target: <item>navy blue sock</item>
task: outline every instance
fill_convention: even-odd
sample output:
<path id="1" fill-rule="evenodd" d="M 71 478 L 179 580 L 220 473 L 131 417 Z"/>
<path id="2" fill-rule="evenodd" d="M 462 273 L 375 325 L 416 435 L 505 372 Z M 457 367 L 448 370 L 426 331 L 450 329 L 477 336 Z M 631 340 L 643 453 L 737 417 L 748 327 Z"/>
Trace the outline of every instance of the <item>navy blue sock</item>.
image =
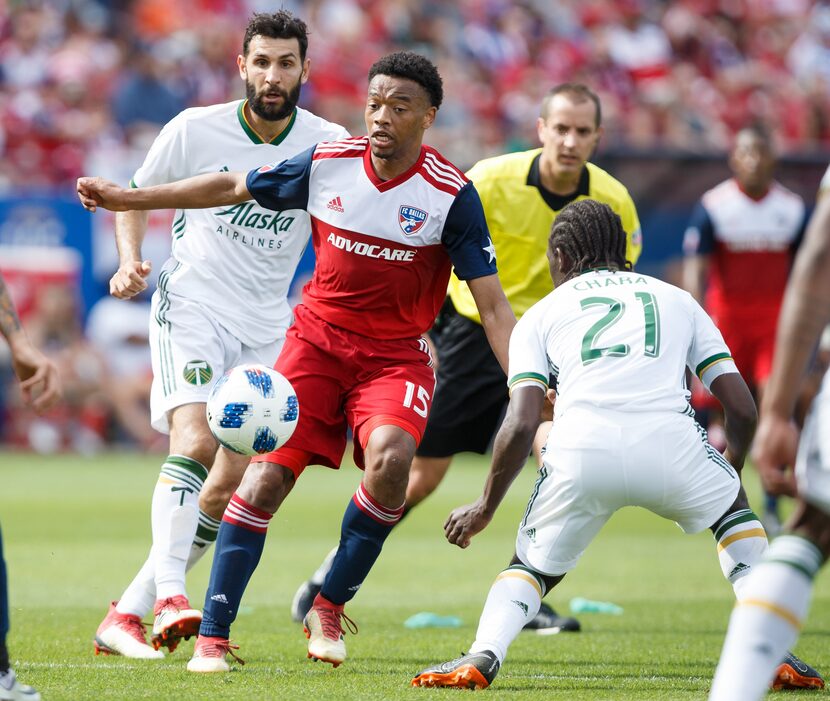
<path id="1" fill-rule="evenodd" d="M 6 564 L 3 555 L 2 532 L 0 532 L 0 674 L 9 670 L 9 660 L 8 651 L 6 645 L 6 639 L 9 629 L 9 612 L 7 586 Z"/>
<path id="2" fill-rule="evenodd" d="M 335 604 L 342 605 L 353 598 L 374 564 L 381 551 L 383 542 L 401 517 L 403 506 L 393 510 L 381 505 L 372 498 L 361 484 L 347 508 L 342 522 L 340 543 L 331 568 L 325 579 L 321 591 L 322 596 Z"/>
<path id="3" fill-rule="evenodd" d="M 225 512 L 218 532 L 215 554 L 206 595 L 200 635 L 226 638 L 230 637 L 230 627 L 237 616 L 244 591 L 259 562 L 264 545 L 268 523 L 273 515 L 249 505 L 235 493 Z"/>

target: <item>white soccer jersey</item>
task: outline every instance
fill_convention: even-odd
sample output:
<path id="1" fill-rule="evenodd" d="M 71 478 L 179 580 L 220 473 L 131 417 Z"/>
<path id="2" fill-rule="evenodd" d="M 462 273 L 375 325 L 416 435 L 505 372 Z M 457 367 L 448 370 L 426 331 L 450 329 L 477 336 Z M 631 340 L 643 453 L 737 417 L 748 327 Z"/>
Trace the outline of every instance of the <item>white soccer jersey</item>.
<path id="1" fill-rule="evenodd" d="M 209 311 L 212 317 L 246 345 L 256 348 L 283 337 L 292 317 L 286 294 L 298 262 L 309 240 L 310 222 L 307 212 L 297 209 L 274 212 L 249 201 L 232 206 L 176 211 L 172 231 L 172 254 L 159 275 L 160 314 L 164 313 L 164 296 L 172 294 L 196 300 Z M 318 143 L 348 137 L 345 129 L 298 108 L 287 128 L 271 143 L 262 142 L 244 117 L 244 99 L 224 104 L 185 110 L 166 125 L 153 144 L 143 164 L 133 178 L 133 185 L 139 187 L 168 183 L 201 174 L 222 171 L 247 171 L 267 163 L 281 162 Z"/>
<path id="2" fill-rule="evenodd" d="M 550 375 L 557 379 L 556 417 L 563 415 L 572 407 L 598 408 L 631 412 L 669 412 L 690 413 L 689 392 L 685 386 L 685 370 L 688 365 L 708 388 L 717 376 L 737 369 L 719 331 L 697 302 L 685 291 L 652 277 L 627 271 L 592 270 L 563 283 L 535 305 L 520 319 L 511 336 L 509 354 L 509 383 L 511 391 L 522 385 L 535 384 L 547 388 Z"/>

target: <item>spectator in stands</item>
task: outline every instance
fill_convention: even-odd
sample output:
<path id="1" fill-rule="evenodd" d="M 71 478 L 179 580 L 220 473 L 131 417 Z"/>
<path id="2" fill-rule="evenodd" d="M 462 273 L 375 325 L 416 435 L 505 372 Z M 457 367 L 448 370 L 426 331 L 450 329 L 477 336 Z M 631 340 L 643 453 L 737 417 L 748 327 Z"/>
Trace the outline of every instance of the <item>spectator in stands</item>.
<path id="1" fill-rule="evenodd" d="M 563 0 L 555 5 L 545 3 L 415 0 L 320 0 L 308 8 L 311 31 L 327 38 L 311 47 L 314 76 L 306 94 L 307 107 L 358 131 L 352 118 L 362 103 L 362 77 L 375 56 L 403 47 L 427 46 L 441 64 L 442 71 L 455 85 L 430 138 L 433 145 L 465 167 L 486 156 L 530 146 L 533 134 L 526 134 L 527 108 L 542 99 L 539 89 L 561 81 L 586 81 L 596 86 L 605 106 L 607 143 L 640 148 L 680 148 L 694 153 L 725 149 L 743 124 L 761 118 L 774 124 L 778 141 L 786 150 L 811 152 L 830 143 L 830 3 L 804 1 L 727 3 L 704 0 Z M 0 105 L 0 188 L 15 185 L 70 185 L 81 170 L 78 154 L 122 139 L 137 121 L 159 125 L 182 107 L 228 100 L 235 79 L 225 72 L 234 53 L 221 29 L 231 21 L 243 21 L 252 3 L 187 3 L 182 0 L 143 0 L 131 3 L 80 4 L 75 3 L 11 4 L 0 20 L 0 88 L 7 98 Z M 128 50 L 137 40 L 143 48 L 136 57 Z"/>
<path id="2" fill-rule="evenodd" d="M 140 123 L 157 124 L 159 128 L 179 113 L 186 106 L 180 97 L 166 83 L 163 63 L 153 54 L 152 46 L 137 45 L 132 52 L 131 68 L 124 81 L 115 91 L 112 102 L 113 114 L 117 123 L 124 128 Z"/>

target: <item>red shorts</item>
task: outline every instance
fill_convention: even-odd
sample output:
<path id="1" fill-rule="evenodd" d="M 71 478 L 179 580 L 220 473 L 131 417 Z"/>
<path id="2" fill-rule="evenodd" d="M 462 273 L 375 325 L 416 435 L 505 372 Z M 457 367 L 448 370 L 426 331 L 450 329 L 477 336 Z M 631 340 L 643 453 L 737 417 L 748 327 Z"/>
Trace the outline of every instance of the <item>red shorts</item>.
<path id="1" fill-rule="evenodd" d="M 318 464 L 338 469 L 346 447 L 347 427 L 351 427 L 355 438 L 354 461 L 361 469 L 365 466 L 363 453 L 372 431 L 379 426 L 395 425 L 410 433 L 418 445 L 423 434 L 432 400 L 435 380 L 429 356 L 420 337 L 401 340 L 383 340 L 366 337 L 328 323 L 300 304 L 295 310 L 295 322 L 288 330 L 286 340 L 275 366 L 293 385 L 299 401 L 299 421 L 294 433 L 285 446 L 269 454 L 255 457 L 254 461 L 275 463 L 289 467 L 297 478 L 307 464 Z"/>
<path id="2" fill-rule="evenodd" d="M 751 319 L 737 320 L 719 320 L 713 315 L 713 319 L 721 332 L 739 371 L 754 393 L 765 384 L 771 372 L 777 322 L 777 310 L 770 310 L 768 314 L 763 314 Z M 720 406 L 717 400 L 707 392 L 701 383 L 696 382 L 693 392 L 693 403 L 696 408 L 711 408 Z"/>

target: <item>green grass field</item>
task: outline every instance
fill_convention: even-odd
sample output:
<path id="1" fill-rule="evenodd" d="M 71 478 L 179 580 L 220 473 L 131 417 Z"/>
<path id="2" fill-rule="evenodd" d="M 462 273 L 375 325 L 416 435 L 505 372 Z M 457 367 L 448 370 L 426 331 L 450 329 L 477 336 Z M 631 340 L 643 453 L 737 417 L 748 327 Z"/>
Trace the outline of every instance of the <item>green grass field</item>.
<path id="1" fill-rule="evenodd" d="M 12 627 L 9 645 L 19 677 L 41 690 L 45 701 L 131 701 L 135 699 L 210 699 L 256 701 L 262 699 L 431 699 L 464 692 L 409 688 L 410 677 L 428 664 L 456 656 L 472 642 L 481 606 L 492 580 L 511 557 L 515 530 L 536 473 L 528 467 L 519 478 L 493 524 L 464 552 L 444 542 L 441 524 L 451 508 L 477 497 L 485 476 L 486 461 L 473 458 L 458 460 L 438 493 L 410 516 L 392 536 L 372 574 L 348 610 L 361 632 L 347 638 L 350 659 L 338 669 L 307 660 L 302 628 L 290 620 L 288 609 L 294 591 L 336 540 L 343 510 L 360 477 L 357 469 L 309 469 L 271 525 L 263 559 L 249 587 L 233 635 L 247 664 L 225 676 L 197 676 L 184 671 L 194 641 L 187 642 L 163 661 L 145 663 L 93 654 L 92 638 L 110 600 L 118 596 L 142 562 L 149 545 L 149 501 L 158 470 L 159 457 L 118 454 L 94 458 L 29 456 L 0 452 L 0 515 L 9 569 Z M 705 699 L 732 604 L 731 589 L 721 576 L 710 533 L 687 537 L 674 525 L 641 510 L 630 509 L 615 516 L 584 557 L 548 600 L 562 610 L 574 596 L 613 601 L 626 609 L 622 616 L 583 614 L 583 632 L 544 637 L 528 632 L 519 635 L 487 699 Z M 826 574 L 819 578 L 810 618 L 796 651 L 821 671 L 830 673 L 830 591 Z M 402 621 L 421 610 L 462 617 L 462 628 L 408 630 Z M 210 566 L 208 557 L 189 576 L 189 594 L 200 608 Z M 758 490 L 750 476 L 751 493 Z"/>

